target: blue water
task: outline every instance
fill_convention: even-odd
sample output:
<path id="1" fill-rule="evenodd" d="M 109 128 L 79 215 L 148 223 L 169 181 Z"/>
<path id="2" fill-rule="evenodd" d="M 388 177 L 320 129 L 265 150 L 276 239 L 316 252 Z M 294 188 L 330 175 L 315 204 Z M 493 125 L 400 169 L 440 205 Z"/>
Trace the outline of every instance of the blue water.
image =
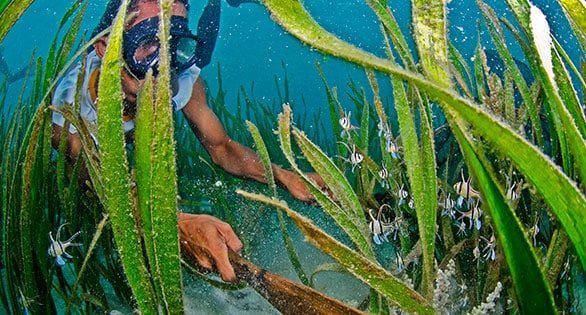
<path id="1" fill-rule="evenodd" d="M 220 64 L 228 105 L 235 104 L 238 87 L 243 86 L 249 93 L 253 82 L 255 99 L 270 101 L 276 98 L 275 75 L 282 81 L 284 74 L 281 63 L 285 63 L 289 80 L 292 101 L 300 106 L 304 100 L 307 113 L 327 109 L 323 85 L 315 67 L 316 60 L 321 63 L 330 86 L 336 86 L 343 92 L 350 77 L 361 86 L 368 86 L 363 70 L 331 57 L 324 57 L 300 43 L 272 21 L 265 8 L 253 3 L 245 3 L 234 9 L 223 1 L 222 6 L 220 33 L 211 64 L 202 71 L 213 92 L 217 90 L 217 64 Z M 41 57 L 46 55 L 63 13 L 74 1 L 36 0 L 2 42 L 4 58 L 13 72 L 27 65 L 33 50 Z M 308 0 L 303 2 L 308 10 L 324 28 L 355 45 L 384 58 L 384 48 L 377 18 L 362 0 L 328 1 Z M 466 0 L 453 0 L 449 2 L 450 37 L 465 57 L 472 57 L 478 40 L 476 21 L 481 18 L 474 2 Z M 559 23 L 561 12 L 558 5 L 550 5 L 548 0 L 539 0 L 535 3 L 549 16 L 553 31 L 563 44 L 569 45 L 568 52 L 575 52 L 575 41 L 569 36 L 568 25 Z M 91 32 L 102 14 L 107 0 L 91 0 L 82 27 Z M 409 34 L 410 9 L 409 0 L 397 0 L 391 2 L 392 9 L 405 34 Z M 191 1 L 190 18 L 192 29 L 195 28 L 205 1 Z M 487 1 L 499 15 L 512 19 L 503 1 Z M 12 86 L 10 95 L 14 100 L 18 95 L 22 81 L 17 81 Z M 486 32 L 482 32 L 482 44 L 490 48 L 492 44 Z M 516 45 L 510 45 L 511 51 L 520 56 L 520 50 Z M 381 83 L 384 93 L 388 87 L 386 80 Z M 339 97 L 343 104 L 352 104 L 344 97 Z M 579 56 L 573 56 L 576 61 Z"/>
<path id="2" fill-rule="evenodd" d="M 325 114 L 327 110 L 327 102 L 322 82 L 315 67 L 315 62 L 320 61 L 330 87 L 338 86 L 341 104 L 347 108 L 353 108 L 352 102 L 343 95 L 350 78 L 370 94 L 363 70 L 332 57 L 325 57 L 300 43 L 272 21 L 265 9 L 261 5 L 246 3 L 235 9 L 223 2 L 220 33 L 211 64 L 203 70 L 202 74 L 214 94 L 217 90 L 218 63 L 220 64 L 227 106 L 235 106 L 238 90 L 242 85 L 249 94 L 254 81 L 254 98 L 269 103 L 276 99 L 275 74 L 283 83 L 282 61 L 286 66 L 291 96 L 297 115 L 301 111 L 312 113 L 320 111 Z M 74 1 L 36 0 L 2 42 L 3 57 L 13 71 L 28 65 L 32 53 L 42 57 L 46 55 L 61 18 Z M 303 2 L 308 10 L 323 27 L 345 40 L 376 55 L 384 57 L 385 52 L 377 18 L 362 0 L 325 1 L 307 0 Z M 473 0 L 453 0 L 449 2 L 450 38 L 465 58 L 472 58 L 478 39 L 477 20 L 482 19 Z M 548 0 L 535 0 L 535 4 L 539 6 L 549 18 L 553 32 L 570 53 L 579 51 L 569 31 L 568 25 L 561 22 L 559 5 L 550 5 Z M 82 27 L 90 33 L 102 14 L 107 0 L 90 0 Z M 409 34 L 410 6 L 408 0 L 389 0 L 395 15 L 405 34 Z M 267 258 L 260 265 L 272 271 L 294 277 L 284 257 L 271 256 L 272 261 Z M 332 280 L 333 286 L 325 284 L 319 288 L 334 296 L 338 293 L 341 298 L 347 301 L 352 298 L 343 294 L 355 292 L 355 287 L 348 287 L 349 292 L 331 289 L 344 286 L 333 282 L 340 281 L 339 277 Z M 205 1 L 193 1 L 190 13 L 191 26 L 194 30 Z M 15 104 L 21 89 L 22 79 L 10 87 L 7 104 Z M 512 19 L 503 1 L 487 1 L 499 15 Z M 280 244 L 277 237 L 268 238 L 261 251 L 269 252 Z M 214 291 L 205 296 L 211 302 L 215 296 L 220 303 L 228 298 L 220 291 Z M 481 31 L 481 43 L 488 48 L 493 47 L 487 32 Z M 509 48 L 519 59 L 523 60 L 519 47 L 510 41 Z M 380 80 L 381 92 L 388 95 L 390 87 L 386 80 Z M 307 270 L 312 270 L 324 258 L 320 258 L 311 266 L 307 266 Z M 195 296 L 210 288 L 204 284 Z M 571 55 L 575 62 L 579 60 L 579 55 Z M 210 309 L 218 309 L 216 304 L 210 303 Z M 267 306 L 258 305 L 262 310 Z M 302 239 L 301 235 L 296 235 L 297 239 Z M 255 305 L 250 313 L 255 313 Z M 236 296 L 235 301 L 243 299 Z M 311 254 L 319 255 L 315 250 Z M 254 299 L 253 303 L 262 303 Z M 190 291 L 194 286 L 187 286 Z"/>

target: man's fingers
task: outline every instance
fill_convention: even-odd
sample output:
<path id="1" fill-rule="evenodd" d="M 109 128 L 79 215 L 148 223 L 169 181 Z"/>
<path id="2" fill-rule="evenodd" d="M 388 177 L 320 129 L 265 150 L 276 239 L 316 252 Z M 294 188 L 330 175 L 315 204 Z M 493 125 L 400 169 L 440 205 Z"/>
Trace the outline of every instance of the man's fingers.
<path id="1" fill-rule="evenodd" d="M 215 270 L 219 273 L 224 281 L 236 281 L 236 276 L 228 257 L 228 248 L 235 252 L 239 253 L 243 245 L 230 226 L 230 225 L 214 217 L 206 215 L 199 215 L 183 214 L 178 214 L 181 243 L 183 252 L 194 257 L 198 264 L 202 269 Z"/>
<path id="2" fill-rule="evenodd" d="M 227 282 L 232 282 L 236 280 L 236 276 L 233 268 L 231 264 L 228 259 L 227 251 L 223 251 L 215 261 L 217 270 L 221 276 L 222 280 L 226 281 Z"/>
<path id="3" fill-rule="evenodd" d="M 222 235 L 227 246 L 229 248 L 233 251 L 239 254 L 243 246 L 243 244 L 240 240 L 230 228 L 228 231 L 221 231 Z"/>
<path id="4" fill-rule="evenodd" d="M 222 236 L 227 247 L 239 254 L 243 246 L 242 242 L 240 240 L 229 225 L 227 224 L 221 224 L 223 225 L 218 225 L 218 230 L 219 232 Z"/>
<path id="5" fill-rule="evenodd" d="M 233 251 L 239 255 L 243 246 L 242 242 L 237 238 L 226 239 L 226 245 Z"/>
<path id="6" fill-rule="evenodd" d="M 228 251 L 227 244 L 225 239 L 217 239 L 216 241 L 209 244 L 209 252 L 212 256 L 216 269 L 224 281 L 236 281 L 236 275 L 228 257 Z"/>
<path id="7" fill-rule="evenodd" d="M 208 271 L 209 271 L 213 270 L 213 266 L 211 261 L 209 257 L 208 256 L 204 254 L 205 255 L 199 255 L 199 257 L 196 257 L 198 264 L 200 267 Z"/>

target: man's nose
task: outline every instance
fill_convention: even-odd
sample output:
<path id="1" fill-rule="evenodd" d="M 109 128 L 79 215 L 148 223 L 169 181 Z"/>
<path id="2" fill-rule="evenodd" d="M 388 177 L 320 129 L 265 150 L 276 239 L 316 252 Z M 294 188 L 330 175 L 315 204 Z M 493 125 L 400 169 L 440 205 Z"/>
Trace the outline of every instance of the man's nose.
<path id="1" fill-rule="evenodd" d="M 172 69 L 170 75 L 170 82 L 172 94 L 172 96 L 175 96 L 178 92 L 179 86 L 178 81 L 178 77 L 177 73 L 175 69 Z M 154 85 L 156 85 L 158 81 L 158 73 L 159 75 L 158 71 L 155 76 L 154 74 L 153 81 Z M 143 80 L 140 80 L 141 84 L 143 84 L 145 79 L 141 79 Z"/>

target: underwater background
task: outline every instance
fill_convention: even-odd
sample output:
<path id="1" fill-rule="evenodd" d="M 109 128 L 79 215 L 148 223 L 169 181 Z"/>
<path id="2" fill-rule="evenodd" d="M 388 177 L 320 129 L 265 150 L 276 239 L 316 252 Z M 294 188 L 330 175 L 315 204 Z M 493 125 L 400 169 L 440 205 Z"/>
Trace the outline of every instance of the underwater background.
<path id="1" fill-rule="evenodd" d="M 270 18 L 270 14 L 263 6 L 246 2 L 235 9 L 222 0 L 222 6 L 219 36 L 210 65 L 203 69 L 203 75 L 213 92 L 218 88 L 216 78 L 219 62 L 227 95 L 227 106 L 235 106 L 236 92 L 241 86 L 248 90 L 254 82 L 254 95 L 261 100 L 272 100 L 275 96 L 275 76 L 282 80 L 284 63 L 286 69 L 293 100 L 300 104 L 303 98 L 306 104 L 300 110 L 312 113 L 321 110 L 325 112 L 324 87 L 315 66 L 316 61 L 320 62 L 331 86 L 343 88 L 350 79 L 355 81 L 358 86 L 369 86 L 362 69 L 336 58 L 326 57 L 304 45 L 287 33 Z M 61 18 L 74 1 L 62 1 L 36 0 L 7 35 L 2 43 L 4 59 L 12 72 L 27 66 L 33 49 L 38 57 L 46 55 Z M 309 0 L 303 2 L 307 9 L 323 27 L 343 39 L 377 55 L 384 55 L 384 45 L 376 16 L 364 1 L 325 1 Z M 478 37 L 476 22 L 481 16 L 474 1 L 454 0 L 448 3 L 448 15 L 451 38 L 464 57 L 470 58 L 474 55 Z M 545 0 L 532 1 L 548 16 L 553 33 L 560 38 L 573 60 L 578 62 L 580 55 L 578 46 L 558 3 Z M 91 32 L 102 14 L 107 1 L 89 1 L 81 29 Z M 411 18 L 410 0 L 392 1 L 391 8 L 399 24 L 408 32 Z M 192 30 L 196 29 L 198 19 L 207 1 L 192 1 L 189 16 Z M 485 1 L 499 13 L 510 18 L 511 14 L 504 1 Z M 488 35 L 481 31 L 483 45 L 490 49 L 495 49 Z M 522 58 L 519 49 L 513 46 L 512 55 Z M 14 97 L 18 96 L 18 89 L 12 89 Z M 340 102 L 349 102 L 342 97 Z"/>
<path id="2" fill-rule="evenodd" d="M 249 120 L 258 125 L 274 162 L 290 170 L 287 155 L 280 152 L 277 140 L 267 139 L 285 128 L 278 118 L 282 103 L 289 103 L 295 114 L 294 124 L 327 153 L 348 179 L 363 207 L 363 226 L 373 250 L 373 256 L 358 245 L 364 257 L 375 257 L 383 267 L 393 272 L 404 283 L 424 281 L 419 259 L 400 255 L 401 250 L 416 248 L 418 215 L 398 195 L 403 183 L 408 186 L 407 165 L 384 153 L 385 142 L 377 128 L 380 113 L 370 113 L 370 121 L 361 106 L 380 95 L 396 144 L 400 134 L 391 80 L 383 79 L 386 74 L 377 73 L 378 91 L 372 92 L 372 81 L 362 66 L 322 53 L 297 39 L 272 19 L 266 7 L 256 3 L 244 3 L 235 8 L 222 1 L 220 32 L 211 64 L 202 71 L 213 107 L 233 138 L 256 149 L 260 146 L 249 135 L 243 120 Z M 300 273 L 283 238 L 283 227 L 273 209 L 234 193 L 237 188 L 272 195 L 266 186 L 232 178 L 213 166 L 181 118 L 177 117 L 176 127 L 179 208 L 189 212 L 210 213 L 230 222 L 245 243 L 247 257 L 263 268 L 311 286 L 354 307 L 374 313 L 413 312 L 409 302 L 388 302 L 398 298 L 377 287 L 373 290 L 360 276 L 344 271 L 330 255 L 330 250 L 318 249 L 307 241 L 307 236 L 288 218 L 285 225 L 306 275 Z M 476 229 L 470 216 L 470 228 L 464 238 L 474 239 L 476 248 L 462 240 L 462 247 L 469 249 L 458 264 L 456 275 L 445 279 L 452 290 L 445 301 L 426 301 L 418 312 L 429 311 L 441 313 L 464 313 L 476 311 L 480 313 L 518 313 L 520 308 L 513 300 L 512 282 L 503 270 L 491 270 L 489 259 L 494 228 L 488 224 Z M 0 43 L 1 61 L 13 73 L 28 66 L 32 56 L 43 57 L 50 53 L 50 47 L 63 15 L 76 1 L 37 0 L 33 2 Z M 12 312 L 40 309 L 61 312 L 66 309 L 76 313 L 113 312 L 129 313 L 135 305 L 128 300 L 130 290 L 116 279 L 100 279 L 108 305 L 104 306 L 103 299 L 80 293 L 80 299 L 69 298 L 68 294 L 80 265 L 58 272 L 52 267 L 49 275 L 57 273 L 50 299 L 55 305 L 53 309 L 42 305 L 38 296 L 5 287 L 3 295 L 4 309 Z M 365 1 L 325 1 L 307 0 L 302 2 L 309 13 L 321 26 L 341 39 L 381 58 L 387 58 L 387 49 L 378 16 Z M 276 314 L 280 313 L 251 288 L 227 288 L 205 281 L 185 265 L 183 275 L 185 312 L 191 314 Z M 447 2 L 448 37 L 467 65 L 474 69 L 479 45 L 496 56 L 497 48 L 486 26 L 477 26 L 484 17 L 475 1 L 453 0 Z M 571 247 L 564 249 L 564 260 L 558 274 L 559 286 L 553 287 L 557 309 L 569 313 L 584 314 L 586 310 L 584 275 L 578 256 Z M 524 199 L 517 213 L 526 230 L 538 225 L 542 228 L 528 239 L 538 249 L 539 257 L 546 256 L 556 225 L 544 218 L 551 216 L 545 205 L 537 210 L 534 204 L 544 203 L 541 197 L 533 199 L 534 188 L 524 187 Z M 547 16 L 551 31 L 574 64 L 580 65 L 584 58 L 584 53 L 558 1 L 531 1 Z M 445 187 L 439 187 L 438 202 L 445 202 L 448 189 L 455 201 L 457 191 L 451 189 L 469 170 L 461 160 L 463 154 L 453 153 L 454 162 L 445 156 L 450 142 L 439 135 L 435 142 L 446 146 L 437 149 L 437 173 Z M 279 197 L 330 235 L 351 247 L 357 243 L 352 234 L 333 219 L 327 207 L 315 208 L 294 200 L 280 192 Z M 24 78 L 12 82 L 3 89 L 3 133 L 14 118 L 21 96 L 35 92 L 32 73 L 26 87 L 22 87 Z M 394 240 L 373 239 L 367 224 L 378 219 L 367 211 L 387 202 L 394 208 L 382 222 L 390 224 L 405 215 L 405 226 L 383 236 Z M 404 34 L 412 33 L 412 1 L 385 1 Z M 352 110 L 352 124 L 370 127 L 369 139 L 362 139 L 359 135 L 341 136 L 337 119 L 331 117 L 332 110 L 341 116 Z M 89 0 L 79 31 L 91 32 L 102 14 L 107 1 Z M 376 167 L 366 166 L 354 173 L 354 164 L 343 158 L 352 152 L 351 143 L 362 144 L 361 151 L 369 149 Z M 393 167 L 398 178 L 386 190 L 384 180 L 362 177 L 368 168 L 374 178 L 384 166 Z M 484 1 L 500 17 L 514 21 L 515 15 L 505 1 Z M 508 32 L 505 36 L 511 55 L 527 67 L 528 62 L 522 49 Z M 503 278 L 506 289 L 497 306 L 480 308 Z M 42 228 L 41 232 L 56 231 L 67 211 L 55 210 L 55 218 L 41 221 L 53 224 Z M 205 1 L 191 1 L 189 17 L 194 30 Z M 86 250 L 95 231 L 85 226 L 81 215 L 73 215 L 75 224 L 82 228 Z M 80 196 L 76 201 L 80 209 L 99 208 L 96 198 Z M 438 233 L 437 258 L 449 256 L 449 247 Z M 118 263 L 107 261 L 108 246 L 102 243 L 97 260 L 109 267 Z M 573 87 L 584 111 L 584 85 L 576 83 Z M 465 288 L 464 277 L 476 277 L 480 279 L 476 288 Z M 398 261 L 404 258 L 413 265 L 406 275 Z M 44 253 L 50 242 L 45 232 L 38 249 Z M 97 226 L 102 211 L 97 209 L 89 225 Z M 493 70 L 503 68 L 502 61 L 491 58 Z M 311 158 L 299 162 L 304 170 L 310 170 Z M 416 43 L 408 36 L 407 43 L 412 51 L 417 51 Z M 501 251 L 497 248 L 499 266 L 506 266 Z M 438 272 L 431 287 L 437 290 L 440 286 Z M 433 128 L 444 125 L 445 119 L 433 120 Z M 464 223 L 452 227 L 456 240 L 461 236 L 457 231 Z M 438 218 L 444 216 L 445 205 L 438 206 Z M 84 252 L 76 252 L 74 260 L 82 261 Z M 578 74 L 570 71 L 569 77 L 579 82 Z M 335 102 L 329 99 L 333 89 L 337 89 Z M 482 258 L 474 257 L 473 248 L 481 251 Z M 373 300 L 378 293 L 381 298 L 375 308 Z M 584 180 L 578 186 L 584 198 Z M 494 279 L 485 275 L 492 272 L 499 273 Z M 84 284 L 84 289 L 91 293 L 92 285 Z M 440 270 L 449 270 L 446 260 Z M 445 309 L 438 309 L 436 303 L 444 303 Z M 429 117 L 440 117 L 435 110 Z M 78 230 L 71 227 L 68 236 Z M 578 184 L 580 175 L 572 176 Z M 410 292 L 426 291 L 420 287 Z M 573 209 L 584 214 L 586 209 Z M 576 156 L 572 162 L 581 163 Z M 347 140 L 345 149 L 340 143 Z M 459 221 L 457 212 L 453 222 Z M 8 211 L 4 202 L 4 215 Z"/>

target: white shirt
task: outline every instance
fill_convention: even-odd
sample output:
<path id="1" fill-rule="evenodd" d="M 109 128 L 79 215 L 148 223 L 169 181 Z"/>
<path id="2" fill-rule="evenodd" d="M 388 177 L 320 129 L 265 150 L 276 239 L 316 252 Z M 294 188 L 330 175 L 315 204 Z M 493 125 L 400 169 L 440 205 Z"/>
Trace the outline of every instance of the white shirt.
<path id="1" fill-rule="evenodd" d="M 91 96 L 88 86 L 90 77 L 93 71 L 101 66 L 101 60 L 94 50 L 87 55 L 85 72 L 83 82 L 80 109 L 81 116 L 89 123 L 93 125 L 97 125 L 97 109 Z M 66 73 L 57 86 L 52 101 L 52 105 L 57 106 L 63 106 L 66 104 L 73 104 L 75 97 L 77 84 L 77 80 L 81 66 L 81 62 L 79 62 Z M 194 65 L 181 73 L 177 77 L 178 89 L 172 100 L 174 112 L 182 109 L 188 102 L 192 94 L 193 86 L 201 71 L 197 66 Z M 53 123 L 63 127 L 65 122 L 65 118 L 57 112 L 53 112 L 52 117 Z M 134 119 L 124 123 L 124 131 L 127 132 L 134 129 Z M 77 129 L 71 124 L 68 131 L 71 133 L 77 133 Z"/>

